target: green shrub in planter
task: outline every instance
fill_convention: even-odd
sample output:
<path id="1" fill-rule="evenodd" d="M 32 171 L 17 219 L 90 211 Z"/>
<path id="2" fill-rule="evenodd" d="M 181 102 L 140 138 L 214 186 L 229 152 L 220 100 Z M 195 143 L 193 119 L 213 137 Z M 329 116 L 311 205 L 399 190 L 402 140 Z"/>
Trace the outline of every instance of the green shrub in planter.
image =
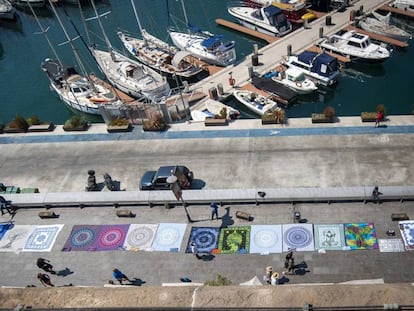
<path id="1" fill-rule="evenodd" d="M 324 110 L 324 114 L 327 119 L 332 120 L 334 119 L 335 115 L 335 111 L 333 107 L 329 106 L 327 106 Z"/>
<path id="2" fill-rule="evenodd" d="M 0 133 L 3 133 L 3 130 L 5 126 L 2 124 L 0 124 Z"/>
<path id="3" fill-rule="evenodd" d="M 378 106 L 377 104 L 376 111 L 381 113 L 383 117 L 384 117 L 386 113 L 386 109 L 384 105 L 383 104 L 379 104 Z"/>
<path id="4" fill-rule="evenodd" d="M 72 116 L 71 119 L 67 120 L 63 126 L 64 130 L 86 130 L 88 126 L 88 122 L 83 118 L 82 118 L 79 116 Z"/>
<path id="5" fill-rule="evenodd" d="M 269 112 L 268 112 L 262 115 L 262 124 L 284 124 L 286 121 L 286 117 L 285 110 L 279 108 Z"/>
<path id="6" fill-rule="evenodd" d="M 20 115 L 16 115 L 14 119 L 13 120 L 9 122 L 5 128 L 9 130 L 14 130 L 17 132 L 27 132 L 29 126 L 25 119 Z"/>
<path id="7" fill-rule="evenodd" d="M 39 125 L 41 124 L 40 119 L 36 116 L 32 116 L 27 119 L 27 124 L 28 122 L 29 126 L 34 125 Z"/>
<path id="8" fill-rule="evenodd" d="M 109 126 L 125 126 L 130 124 L 130 121 L 127 119 L 121 118 L 119 119 L 115 119 L 110 121 L 108 125 Z"/>

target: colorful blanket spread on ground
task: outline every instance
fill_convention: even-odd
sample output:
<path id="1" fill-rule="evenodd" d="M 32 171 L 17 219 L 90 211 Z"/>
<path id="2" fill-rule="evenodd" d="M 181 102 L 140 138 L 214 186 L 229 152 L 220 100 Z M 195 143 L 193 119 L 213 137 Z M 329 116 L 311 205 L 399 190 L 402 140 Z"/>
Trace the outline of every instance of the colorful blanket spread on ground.
<path id="1" fill-rule="evenodd" d="M 123 249 L 124 242 L 129 226 L 128 224 L 124 225 L 75 225 L 72 229 L 72 231 L 67 241 L 64 246 L 63 251 L 102 251 Z"/>
<path id="2" fill-rule="evenodd" d="M 304 251 L 314 251 L 313 224 L 303 224 L 298 223 L 298 224 L 282 224 L 283 238 L 283 251 L 288 252 L 289 250 Z"/>
<path id="3" fill-rule="evenodd" d="M 50 252 L 56 240 L 58 234 L 64 226 L 62 223 L 57 225 L 45 225 L 37 226 L 30 234 L 27 240 L 23 249 L 24 252 L 29 252 L 33 251 L 40 252 L 46 252 L 46 251 Z"/>
<path id="4" fill-rule="evenodd" d="M 211 253 L 215 249 L 217 249 L 220 230 L 220 228 L 214 227 L 192 227 L 186 249 L 186 253 L 191 253 L 191 249 L 190 245 L 193 240 L 195 244 L 197 251 L 203 253 Z"/>
<path id="5" fill-rule="evenodd" d="M 0 252 L 19 252 L 23 250 L 30 235 L 36 228 L 38 226 L 30 225 L 13 225 L 5 234 L 0 241 Z"/>
<path id="6" fill-rule="evenodd" d="M 414 250 L 414 221 L 400 221 L 399 224 L 399 228 L 404 242 L 405 248 L 408 251 Z"/>
<path id="7" fill-rule="evenodd" d="M 143 250 L 148 251 L 152 251 L 152 244 L 155 238 L 156 232 L 157 232 L 158 224 L 130 224 L 125 241 L 123 247 L 125 250 L 136 251 Z"/>
<path id="8" fill-rule="evenodd" d="M 176 252 L 180 251 L 180 249 L 186 228 L 187 224 L 173 223 L 160 223 L 157 230 L 155 238 L 153 242 L 152 247 L 154 251 L 167 251 Z"/>
<path id="9" fill-rule="evenodd" d="M 314 224 L 314 229 L 315 249 L 317 250 L 321 249 L 330 250 L 342 250 L 345 245 L 344 228 L 344 224 Z"/>
<path id="10" fill-rule="evenodd" d="M 268 254 L 271 253 L 281 253 L 283 249 L 282 229 L 282 225 L 251 225 L 250 244 L 250 253 Z"/>
<path id="11" fill-rule="evenodd" d="M 234 227 L 222 228 L 220 232 L 219 242 L 218 247 L 219 252 L 223 254 L 237 253 L 244 254 L 249 253 L 250 243 L 250 231 L 251 229 L 249 225 L 244 227 Z"/>
<path id="12" fill-rule="evenodd" d="M 7 224 L 0 224 L 0 240 L 1 240 L 8 230 L 12 228 L 13 226 L 12 222 Z"/>
<path id="13" fill-rule="evenodd" d="M 345 225 L 345 236 L 347 247 L 353 250 L 358 249 L 378 249 L 378 245 L 376 235 L 375 227 L 373 223 L 349 223 Z"/>

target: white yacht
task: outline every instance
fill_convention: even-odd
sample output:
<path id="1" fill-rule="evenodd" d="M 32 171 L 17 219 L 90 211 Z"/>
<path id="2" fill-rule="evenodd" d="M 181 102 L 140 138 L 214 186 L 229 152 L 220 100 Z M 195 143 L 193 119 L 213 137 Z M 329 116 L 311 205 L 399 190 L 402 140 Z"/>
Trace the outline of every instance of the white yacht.
<path id="1" fill-rule="evenodd" d="M 187 51 L 197 58 L 211 64 L 225 67 L 234 64 L 236 60 L 235 42 L 224 40 L 223 35 L 213 34 L 207 31 L 203 30 L 188 23 L 188 19 L 186 13 L 183 0 L 180 1 L 183 9 L 187 28 L 186 31 L 181 31 L 170 27 L 168 30 L 170 37 L 175 46 L 176 46 L 181 50 Z"/>
<path id="2" fill-rule="evenodd" d="M 394 25 L 390 24 L 391 12 L 384 16 L 376 12 L 372 12 L 373 17 L 367 16 L 360 19 L 356 21 L 357 25 L 362 29 L 366 31 L 389 37 L 398 40 L 405 42 L 412 38 L 411 34 L 400 28 Z"/>
<path id="3" fill-rule="evenodd" d="M 62 101 L 69 107 L 76 110 L 90 114 L 101 115 L 100 107 L 105 107 L 105 109 L 114 109 L 118 110 L 123 104 L 115 95 L 114 93 L 102 85 L 91 81 L 85 77 L 77 73 L 73 67 L 64 67 L 56 60 L 47 58 L 41 65 L 42 70 L 46 73 L 49 79 L 51 88 L 57 93 Z"/>
<path id="4" fill-rule="evenodd" d="M 278 106 L 277 102 L 274 101 L 269 98 L 255 92 L 247 90 L 237 90 L 233 92 L 233 96 L 237 99 L 236 100 L 255 113 L 261 116 L 268 112 L 275 110 Z"/>
<path id="5" fill-rule="evenodd" d="M 7 0 L 0 0 L 0 19 L 13 20 L 16 18 L 16 12 L 14 8 L 11 3 Z"/>
<path id="6" fill-rule="evenodd" d="M 152 101 L 157 101 L 170 95 L 170 88 L 168 82 L 161 75 L 150 68 L 130 59 L 119 53 L 113 50 L 109 52 L 94 48 L 91 48 L 92 53 L 100 68 L 112 85 L 116 86 L 117 88 L 133 97 L 138 98 L 145 97 Z"/>
<path id="7" fill-rule="evenodd" d="M 278 71 L 275 71 L 276 74 L 272 77 L 272 80 L 280 84 L 284 85 L 288 87 L 294 91 L 299 94 L 308 94 L 313 92 L 318 89 L 315 82 L 305 76 L 305 72 L 303 70 L 293 67 Z"/>
<path id="8" fill-rule="evenodd" d="M 353 31 L 346 31 L 342 33 L 336 34 L 322 40 L 319 44 L 321 49 L 345 56 L 354 62 L 373 63 L 380 63 L 389 58 L 391 53 L 386 47 L 372 42 L 369 36 L 352 30 Z"/>
<path id="9" fill-rule="evenodd" d="M 337 81 L 340 73 L 339 71 L 338 60 L 330 55 L 326 53 L 318 53 L 307 51 L 305 51 L 297 55 L 293 55 L 286 57 L 284 63 L 287 67 L 292 68 L 303 71 L 306 76 L 311 79 L 315 81 L 318 85 L 327 86 L 334 85 Z"/>
<path id="10" fill-rule="evenodd" d="M 388 4 L 392 7 L 410 12 L 414 12 L 414 0 L 395 0 Z"/>
<path id="11" fill-rule="evenodd" d="M 249 28 L 269 35 L 276 36 L 284 36 L 292 31 L 292 26 L 285 16 L 282 10 L 276 6 L 270 5 L 260 8 L 256 8 L 246 5 L 241 6 L 229 6 L 228 9 L 229 14 L 230 14 L 239 20 L 242 25 Z"/>

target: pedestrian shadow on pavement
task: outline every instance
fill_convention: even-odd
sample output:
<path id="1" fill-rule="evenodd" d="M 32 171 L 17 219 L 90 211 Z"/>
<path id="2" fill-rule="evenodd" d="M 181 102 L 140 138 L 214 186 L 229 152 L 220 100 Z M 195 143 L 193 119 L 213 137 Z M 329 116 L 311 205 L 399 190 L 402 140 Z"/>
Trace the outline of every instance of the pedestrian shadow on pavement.
<path id="1" fill-rule="evenodd" d="M 126 284 L 129 285 L 136 286 L 140 286 L 146 283 L 146 282 L 139 278 L 133 278 L 135 279 L 131 280 L 130 284 Z"/>
<path id="2" fill-rule="evenodd" d="M 61 270 L 56 272 L 56 275 L 59 276 L 65 277 L 69 275 L 74 273 L 74 272 L 70 270 L 70 269 L 66 267 L 65 269 Z"/>
<path id="3" fill-rule="evenodd" d="M 205 261 L 211 261 L 216 257 L 212 254 L 208 253 L 197 253 L 196 255 L 197 259 Z"/>
<path id="4" fill-rule="evenodd" d="M 221 222 L 220 228 L 226 228 L 234 224 L 234 221 L 230 215 L 230 207 L 227 207 L 225 208 L 226 212 L 221 218 L 222 224 Z"/>

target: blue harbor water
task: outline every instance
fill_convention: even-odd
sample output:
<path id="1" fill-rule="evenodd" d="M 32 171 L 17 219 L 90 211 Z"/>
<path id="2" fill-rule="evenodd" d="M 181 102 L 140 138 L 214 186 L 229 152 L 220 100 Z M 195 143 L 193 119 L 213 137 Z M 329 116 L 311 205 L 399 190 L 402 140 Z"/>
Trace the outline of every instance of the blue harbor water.
<path id="1" fill-rule="evenodd" d="M 17 114 L 27 117 L 37 115 L 41 120 L 50 121 L 60 124 L 69 118 L 72 114 L 49 87 L 48 80 L 40 68 L 41 62 L 48 57 L 54 57 L 32 14 L 28 11 L 18 10 L 19 19 L 15 22 L 0 21 L 0 84 L 1 88 L 0 123 L 7 123 Z M 384 104 L 388 114 L 412 114 L 414 107 L 412 96 L 414 89 L 411 75 L 414 71 L 414 50 L 411 46 L 405 49 L 394 49 L 392 57 L 381 65 L 368 65 L 349 68 L 342 73 L 339 84 L 326 92 L 300 98 L 298 103 L 287 109 L 287 117 L 309 117 L 312 112 L 322 112 L 326 106 L 334 106 L 337 115 L 342 116 L 358 115 L 363 111 L 373 111 L 378 104 Z M 236 40 L 238 59 L 242 59 L 251 53 L 256 42 L 261 48 L 265 44 L 253 38 L 219 26 L 215 23 L 215 19 L 222 18 L 234 21 L 226 10 L 226 2 L 221 0 L 191 0 L 185 1 L 188 18 L 190 22 L 211 32 L 224 34 L 226 38 Z M 142 26 L 161 39 L 168 40 L 167 26 L 183 27 L 184 17 L 181 8 L 180 1 L 170 0 L 168 4 L 166 0 L 135 0 Z M 139 37 L 139 31 L 130 1 L 110 0 L 112 1 L 96 1 L 100 14 L 110 11 L 102 20 L 108 36 L 113 46 L 122 51 L 122 45 L 116 34 L 119 29 Z M 36 9 L 41 25 L 48 30 L 47 34 L 63 63 L 70 65 L 76 65 L 70 45 L 64 44 L 66 38 L 50 8 Z M 78 7 L 65 5 L 57 9 L 71 37 L 77 37 L 71 22 L 81 31 L 83 39 L 101 47 L 105 46 L 96 20 L 87 21 L 89 40 L 82 23 Z M 88 71 L 100 75 L 82 40 L 76 39 L 75 44 Z M 91 7 L 87 6 L 83 10 L 86 17 L 93 16 Z M 414 23 L 408 23 L 406 29 L 412 32 Z M 240 109 L 235 102 L 229 103 Z"/>

